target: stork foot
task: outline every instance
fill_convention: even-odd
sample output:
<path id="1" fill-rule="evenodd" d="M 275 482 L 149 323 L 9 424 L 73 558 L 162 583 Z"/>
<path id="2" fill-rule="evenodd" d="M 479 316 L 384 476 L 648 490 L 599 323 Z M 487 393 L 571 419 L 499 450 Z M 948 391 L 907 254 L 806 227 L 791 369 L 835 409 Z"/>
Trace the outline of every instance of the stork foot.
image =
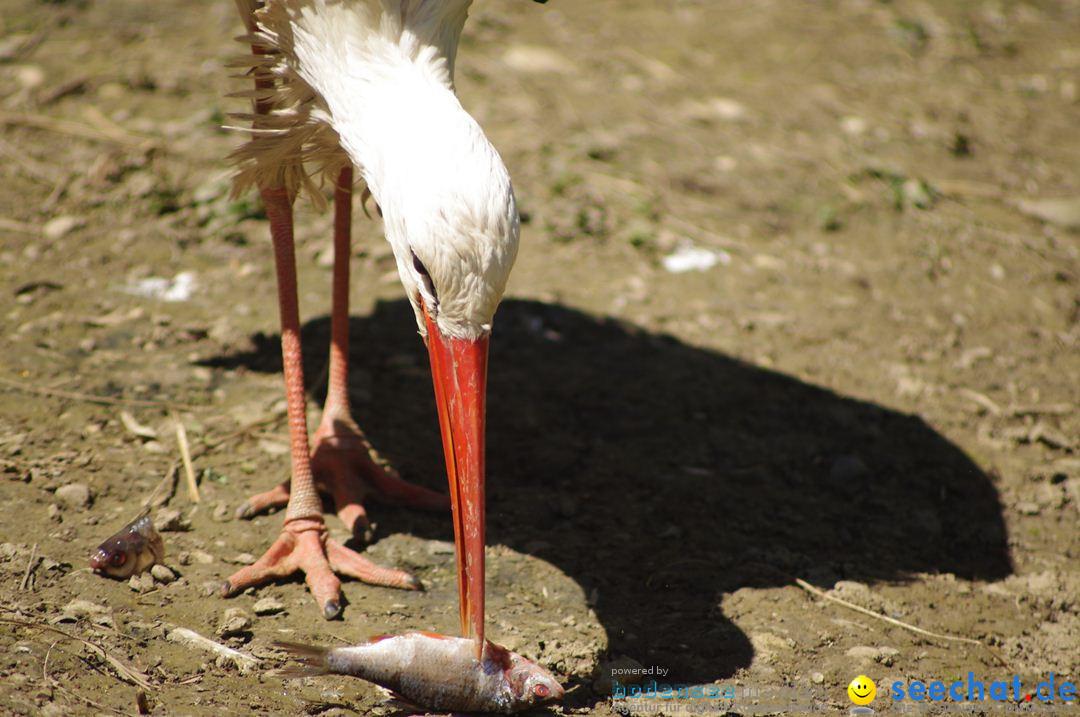
<path id="1" fill-rule="evenodd" d="M 289 576 L 299 571 L 303 572 L 308 586 L 326 619 L 333 619 L 341 615 L 340 581 L 335 573 L 352 577 L 370 584 L 412 590 L 422 590 L 423 586 L 419 579 L 405 571 L 382 567 L 329 537 L 324 523 L 320 517 L 287 520 L 280 535 L 266 553 L 253 564 L 242 568 L 229 577 L 221 587 L 222 597 L 231 597 L 249 587 Z"/>
<path id="2" fill-rule="evenodd" d="M 450 506 L 449 496 L 403 480 L 395 470 L 378 456 L 360 429 L 348 415 L 334 416 L 327 414 L 313 437 L 312 466 L 318 491 L 330 497 L 338 516 L 355 536 L 362 537 L 371 524 L 362 503 L 368 496 L 387 503 L 427 510 L 447 510 Z M 286 481 L 269 490 L 252 496 L 236 510 L 236 518 L 247 519 L 273 508 L 285 507 L 290 497 L 290 482 Z"/>
<path id="3" fill-rule="evenodd" d="M 371 525 L 362 502 L 369 497 L 387 503 L 427 510 L 447 510 L 450 506 L 449 496 L 406 481 L 374 451 L 361 430 L 349 416 L 326 414 L 313 438 L 312 467 L 316 477 L 316 484 L 320 490 L 330 495 L 339 518 L 357 536 L 361 536 Z"/>

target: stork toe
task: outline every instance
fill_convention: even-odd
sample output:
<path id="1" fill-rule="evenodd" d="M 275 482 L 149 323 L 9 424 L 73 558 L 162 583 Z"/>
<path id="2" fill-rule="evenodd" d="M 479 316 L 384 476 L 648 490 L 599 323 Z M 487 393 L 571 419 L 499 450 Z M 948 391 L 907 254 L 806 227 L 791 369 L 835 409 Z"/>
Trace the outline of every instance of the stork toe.
<path id="1" fill-rule="evenodd" d="M 383 567 L 331 538 L 327 542 L 327 554 L 330 565 L 335 572 L 355 578 L 366 583 L 409 590 L 424 590 L 423 584 L 416 576 L 402 570 Z"/>
<path id="2" fill-rule="evenodd" d="M 306 583 L 326 619 L 334 619 L 342 613 L 341 582 L 335 572 L 375 585 L 414 590 L 422 589 L 422 585 L 416 577 L 405 571 L 383 567 L 330 538 L 321 519 L 300 519 L 287 521 L 279 537 L 265 554 L 254 563 L 237 571 L 222 584 L 221 591 L 223 597 L 231 597 L 250 587 L 273 580 L 287 577 L 299 571 L 304 573 Z"/>
<path id="3" fill-rule="evenodd" d="M 281 508 L 287 504 L 290 496 L 290 481 L 286 480 L 269 490 L 261 493 L 254 494 L 235 510 L 235 517 L 239 519 L 249 519 L 272 508 Z"/>
<path id="4" fill-rule="evenodd" d="M 362 536 L 371 523 L 362 502 L 370 497 L 383 502 L 426 510 L 446 510 L 451 506 L 448 495 L 406 481 L 390 466 L 380 459 L 362 432 L 351 419 L 339 419 L 324 420 L 313 438 L 312 467 L 319 490 L 330 496 L 339 517 L 354 536 Z"/>

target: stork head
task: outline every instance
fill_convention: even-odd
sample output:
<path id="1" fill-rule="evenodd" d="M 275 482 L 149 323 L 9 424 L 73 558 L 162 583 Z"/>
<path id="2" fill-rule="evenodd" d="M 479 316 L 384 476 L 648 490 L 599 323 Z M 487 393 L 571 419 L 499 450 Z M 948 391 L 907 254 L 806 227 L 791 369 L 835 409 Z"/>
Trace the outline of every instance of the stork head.
<path id="1" fill-rule="evenodd" d="M 508 178 L 504 182 L 492 185 L 482 197 L 471 198 L 455 192 L 456 196 L 430 211 L 404 219 L 405 241 L 393 242 L 399 276 L 414 309 L 420 334 L 430 341 L 432 330 L 446 338 L 476 341 L 490 335 L 495 312 L 503 294 L 517 253 L 519 230 L 519 220 L 512 190 Z"/>

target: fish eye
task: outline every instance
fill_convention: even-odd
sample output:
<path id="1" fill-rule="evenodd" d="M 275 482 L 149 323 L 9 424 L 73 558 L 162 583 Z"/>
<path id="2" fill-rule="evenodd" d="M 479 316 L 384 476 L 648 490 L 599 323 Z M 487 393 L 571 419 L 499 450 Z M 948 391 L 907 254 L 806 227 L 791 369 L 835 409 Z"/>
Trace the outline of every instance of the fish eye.
<path id="1" fill-rule="evenodd" d="M 126 555 L 121 552 L 115 552 L 110 556 L 109 561 L 110 565 L 117 568 L 121 567 L 125 564 L 126 560 Z"/>
<path id="2" fill-rule="evenodd" d="M 550 690 L 547 685 L 538 684 L 533 687 L 533 692 L 535 696 L 541 699 L 547 698 L 550 694 Z"/>

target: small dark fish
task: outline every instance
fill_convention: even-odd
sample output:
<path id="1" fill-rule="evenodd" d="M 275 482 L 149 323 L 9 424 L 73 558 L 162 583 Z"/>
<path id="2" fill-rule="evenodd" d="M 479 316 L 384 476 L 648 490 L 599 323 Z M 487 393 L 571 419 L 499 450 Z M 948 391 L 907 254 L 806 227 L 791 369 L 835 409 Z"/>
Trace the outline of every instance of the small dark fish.
<path id="1" fill-rule="evenodd" d="M 281 676 L 296 677 L 338 674 L 357 676 L 391 690 L 415 705 L 431 709 L 472 712 L 492 712 L 510 714 L 540 703 L 561 698 L 565 692 L 552 674 L 540 665 L 489 641 L 485 642 L 481 660 L 476 659 L 476 644 L 473 640 L 423 632 L 412 632 L 397 636 L 380 636 L 358 646 L 328 648 L 289 643 L 276 643 L 305 665 L 278 671 Z"/>
<path id="2" fill-rule="evenodd" d="M 162 560 L 164 556 L 164 545 L 161 537 L 154 527 L 149 515 L 149 509 L 146 509 L 134 520 L 101 544 L 92 555 L 90 559 L 90 566 L 96 573 L 122 579 L 141 573 Z"/>

